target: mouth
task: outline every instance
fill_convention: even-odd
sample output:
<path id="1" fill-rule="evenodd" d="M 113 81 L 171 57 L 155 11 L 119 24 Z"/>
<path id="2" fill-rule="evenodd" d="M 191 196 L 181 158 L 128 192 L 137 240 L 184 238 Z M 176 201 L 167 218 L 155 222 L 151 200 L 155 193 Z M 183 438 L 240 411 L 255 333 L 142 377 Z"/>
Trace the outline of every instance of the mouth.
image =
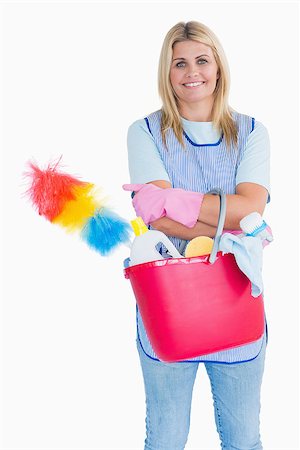
<path id="1" fill-rule="evenodd" d="M 185 83 L 182 85 L 188 88 L 192 88 L 197 87 L 206 83 L 203 81 L 198 81 L 200 82 L 195 82 Z"/>

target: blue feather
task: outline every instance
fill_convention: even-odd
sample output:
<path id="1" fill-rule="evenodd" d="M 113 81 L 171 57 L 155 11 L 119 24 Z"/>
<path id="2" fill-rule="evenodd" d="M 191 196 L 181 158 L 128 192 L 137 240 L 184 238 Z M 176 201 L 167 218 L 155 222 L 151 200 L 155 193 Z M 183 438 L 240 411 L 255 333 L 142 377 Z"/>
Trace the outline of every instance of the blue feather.
<path id="1" fill-rule="evenodd" d="M 130 235 L 131 227 L 126 221 L 108 208 L 101 208 L 86 223 L 81 232 L 81 238 L 94 250 L 98 252 L 103 256 L 105 256 L 112 252 L 119 244 L 130 242 Z"/>

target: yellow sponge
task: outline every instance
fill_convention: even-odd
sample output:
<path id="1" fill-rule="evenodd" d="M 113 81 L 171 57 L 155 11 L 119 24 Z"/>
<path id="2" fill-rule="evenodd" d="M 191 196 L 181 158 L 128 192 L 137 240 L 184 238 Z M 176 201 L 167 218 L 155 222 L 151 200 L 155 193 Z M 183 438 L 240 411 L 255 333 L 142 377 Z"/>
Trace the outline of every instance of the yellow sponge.
<path id="1" fill-rule="evenodd" d="M 212 238 L 205 236 L 198 236 L 190 241 L 187 245 L 185 251 L 185 257 L 189 257 L 207 255 L 211 253 L 213 246 L 214 242 Z"/>

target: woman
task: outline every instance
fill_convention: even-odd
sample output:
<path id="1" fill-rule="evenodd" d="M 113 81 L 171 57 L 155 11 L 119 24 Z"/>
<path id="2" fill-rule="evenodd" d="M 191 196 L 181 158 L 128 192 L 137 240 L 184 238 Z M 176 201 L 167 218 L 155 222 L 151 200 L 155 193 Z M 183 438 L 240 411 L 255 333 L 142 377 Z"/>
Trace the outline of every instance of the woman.
<path id="1" fill-rule="evenodd" d="M 135 191 L 133 203 L 137 211 L 152 227 L 165 233 L 179 249 L 182 239 L 189 240 L 200 235 L 214 237 L 219 213 L 219 198 L 206 192 L 217 186 L 226 192 L 227 207 L 225 229 L 240 230 L 239 223 L 242 218 L 254 210 L 262 214 L 269 197 L 269 140 L 266 128 L 251 117 L 236 112 L 228 106 L 229 72 L 224 52 L 217 38 L 211 30 L 197 22 L 180 22 L 170 29 L 166 36 L 162 47 L 159 66 L 159 91 L 163 104 L 161 109 L 134 123 L 129 127 L 128 138 L 129 168 L 132 183 L 141 183 L 142 185 L 126 185 L 125 189 Z M 199 363 L 204 362 L 210 380 L 214 403 L 216 424 L 222 448 L 229 450 L 262 450 L 259 427 L 260 391 L 264 367 L 266 332 L 261 339 L 246 345 L 176 363 L 165 363 L 159 360 L 149 342 L 138 308 L 137 311 L 137 344 L 144 380 L 147 406 L 145 450 L 183 450 L 188 438 L 193 387 Z M 167 195 L 173 195 L 174 202 L 167 201 Z M 176 206 L 168 212 L 167 204 Z"/>

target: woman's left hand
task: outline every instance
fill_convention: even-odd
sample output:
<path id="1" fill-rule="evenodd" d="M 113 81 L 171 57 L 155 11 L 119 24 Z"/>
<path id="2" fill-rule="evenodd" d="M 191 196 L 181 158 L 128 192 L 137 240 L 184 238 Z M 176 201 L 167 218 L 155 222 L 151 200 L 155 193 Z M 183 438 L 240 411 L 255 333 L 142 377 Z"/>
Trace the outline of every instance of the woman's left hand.
<path id="1" fill-rule="evenodd" d="M 127 191 L 133 191 L 136 193 L 133 199 L 132 203 L 138 216 L 141 216 L 145 223 L 148 224 L 160 218 L 165 216 L 190 228 L 194 227 L 198 219 L 201 206 L 203 200 L 204 194 L 177 188 L 169 188 L 163 189 L 150 183 L 148 184 L 127 184 L 123 185 L 123 189 Z"/>

